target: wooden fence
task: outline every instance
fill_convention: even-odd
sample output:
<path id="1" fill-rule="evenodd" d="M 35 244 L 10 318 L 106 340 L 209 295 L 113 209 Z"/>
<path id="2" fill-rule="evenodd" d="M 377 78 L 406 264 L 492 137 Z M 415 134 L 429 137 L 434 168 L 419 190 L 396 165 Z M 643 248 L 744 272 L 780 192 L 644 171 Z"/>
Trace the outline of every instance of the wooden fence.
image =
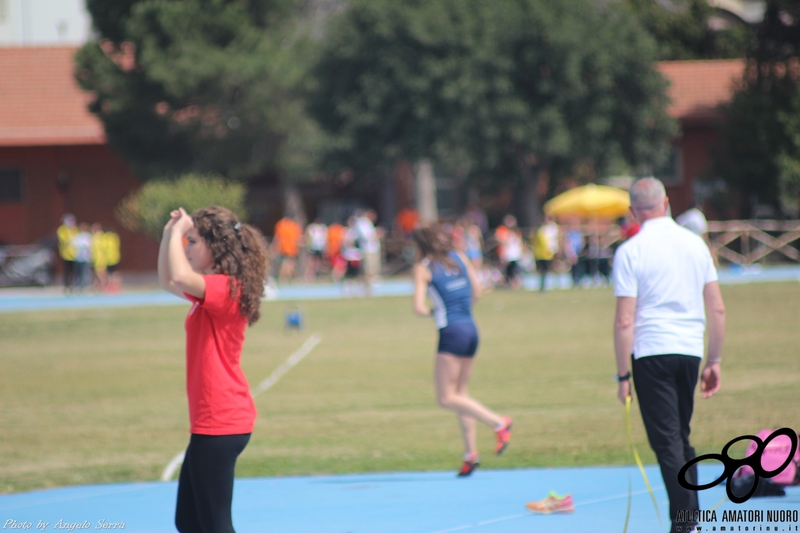
<path id="1" fill-rule="evenodd" d="M 733 220 L 729 221 L 708 221 L 708 236 L 710 249 L 718 259 L 738 265 L 748 265 L 760 262 L 780 263 L 785 262 L 800 262 L 800 221 L 750 220 Z M 384 239 L 384 275 L 392 275 L 407 271 L 413 261 L 414 249 L 410 242 L 400 239 Z M 604 246 L 614 247 L 621 237 L 621 231 L 617 225 L 612 224 L 604 229 L 601 235 Z M 568 271 L 570 267 L 563 254 L 559 252 L 552 267 L 556 272 Z M 484 248 L 484 253 L 488 262 L 492 262 L 492 253 L 497 243 L 489 236 Z M 591 228 L 583 228 L 587 237 L 594 232 Z"/>
<path id="2" fill-rule="evenodd" d="M 778 262 L 792 261 L 800 263 L 800 241 L 800 221 L 755 220 L 751 221 L 739 220 L 730 221 L 708 221 L 708 234 L 711 248 L 718 257 L 739 265 L 748 265 L 767 260 Z"/>

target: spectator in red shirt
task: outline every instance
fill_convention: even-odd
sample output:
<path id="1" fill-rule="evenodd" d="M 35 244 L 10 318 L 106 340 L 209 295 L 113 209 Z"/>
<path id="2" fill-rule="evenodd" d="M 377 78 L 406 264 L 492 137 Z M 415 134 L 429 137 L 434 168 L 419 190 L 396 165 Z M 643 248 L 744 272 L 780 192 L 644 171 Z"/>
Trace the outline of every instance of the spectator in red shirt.
<path id="1" fill-rule="evenodd" d="M 632 215 L 628 215 L 622 218 L 619 224 L 621 230 L 622 236 L 622 240 L 625 241 L 629 239 L 638 233 L 640 229 L 640 225 Z"/>
<path id="2" fill-rule="evenodd" d="M 208 207 L 194 212 L 191 217 L 182 208 L 173 212 L 164 229 L 158 257 L 158 274 L 162 288 L 193 303 L 185 321 L 187 382 L 191 438 L 184 457 L 179 480 L 175 524 L 180 532 L 210 531 L 232 533 L 231 505 L 236 460 L 247 444 L 253 429 L 256 411 L 240 362 L 246 327 L 260 319 L 259 309 L 266 272 L 266 258 L 260 234 L 251 226 L 240 223 L 229 210 L 218 207 Z"/>

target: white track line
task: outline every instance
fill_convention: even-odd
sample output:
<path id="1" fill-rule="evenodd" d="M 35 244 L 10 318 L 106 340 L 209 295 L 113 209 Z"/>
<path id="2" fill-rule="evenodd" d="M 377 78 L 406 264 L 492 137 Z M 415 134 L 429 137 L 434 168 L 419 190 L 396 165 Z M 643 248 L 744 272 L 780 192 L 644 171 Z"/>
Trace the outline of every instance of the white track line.
<path id="1" fill-rule="evenodd" d="M 582 502 L 580 504 L 576 503 L 575 507 L 594 504 L 599 503 L 604 503 L 610 501 L 629 497 L 627 493 L 623 494 L 614 495 L 609 497 Z M 648 490 L 641 490 L 630 493 L 633 496 L 635 496 L 648 493 Z M 655 492 L 665 490 L 665 486 L 662 486 L 651 489 Z"/>
<path id="2" fill-rule="evenodd" d="M 448 533 L 480 527 L 492 523 L 506 521 L 528 516 L 532 516 L 534 513 L 529 512 L 491 519 L 469 524 L 458 526 L 452 528 L 437 530 L 431 533 Z M 627 493 L 623 494 L 615 495 L 605 498 L 592 500 L 575 504 L 575 508 L 581 505 L 588 505 L 620 499 L 629 497 Z M 633 492 L 631 495 L 647 494 L 649 491 L 643 490 L 641 491 Z M 664 486 L 653 489 L 655 491 L 664 490 Z"/>
<path id="3" fill-rule="evenodd" d="M 267 378 L 260 383 L 255 389 L 251 389 L 251 395 L 254 397 L 270 388 L 285 374 L 305 357 L 315 346 L 321 342 L 321 338 L 318 334 L 314 333 L 304 342 L 302 346 L 291 355 Z"/>
<path id="4" fill-rule="evenodd" d="M 306 355 L 312 351 L 315 346 L 321 342 L 321 338 L 318 334 L 314 333 L 292 354 L 268 377 L 264 380 L 255 388 L 250 391 L 253 398 L 269 389 L 279 381 L 281 377 L 300 362 Z M 162 474 L 161 479 L 162 482 L 167 482 L 171 480 L 175 472 L 181 465 L 185 457 L 185 450 L 177 454 L 168 464 Z"/>
<path id="5" fill-rule="evenodd" d="M 169 482 L 176 471 L 180 465 L 181 466 L 185 456 L 185 450 L 183 450 L 174 457 L 168 464 L 163 472 L 160 480 L 163 482 Z"/>
<path id="6" fill-rule="evenodd" d="M 487 520 L 470 524 L 459 526 L 453 528 L 438 530 L 432 533 L 447 533 L 469 529 L 493 523 L 505 521 L 527 516 L 524 512 L 521 514 L 511 515 L 509 516 L 492 519 Z"/>

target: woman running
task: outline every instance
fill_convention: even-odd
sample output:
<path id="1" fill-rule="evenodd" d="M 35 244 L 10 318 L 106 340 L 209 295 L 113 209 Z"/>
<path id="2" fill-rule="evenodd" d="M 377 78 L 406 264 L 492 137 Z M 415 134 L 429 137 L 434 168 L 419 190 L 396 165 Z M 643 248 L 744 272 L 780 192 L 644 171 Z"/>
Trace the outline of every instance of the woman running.
<path id="1" fill-rule="evenodd" d="M 218 207 L 208 207 L 194 212 L 191 217 L 182 209 L 174 211 L 164 229 L 158 257 L 158 274 L 162 288 L 193 303 L 185 323 L 187 337 L 186 348 L 187 382 L 191 437 L 181 468 L 178 490 L 175 523 L 180 533 L 199 532 L 232 533 L 231 504 L 236 460 L 247 444 L 254 426 L 256 411 L 247 382 L 239 363 L 246 327 L 260 319 L 259 309 L 266 272 L 266 260 L 260 233 L 251 226 L 240 223 L 229 210 Z"/>
<path id="2" fill-rule="evenodd" d="M 418 250 L 418 262 L 413 269 L 414 285 L 413 309 L 418 316 L 434 317 L 440 334 L 435 366 L 435 381 L 438 404 L 442 407 L 456 412 L 459 417 L 465 452 L 459 476 L 468 476 L 480 465 L 476 441 L 477 420 L 493 428 L 497 438 L 495 453 L 499 456 L 509 444 L 512 422 L 510 418 L 496 414 L 468 395 L 467 388 L 471 374 L 478 345 L 478 333 L 471 314 L 472 301 L 480 296 L 480 286 L 471 263 L 461 252 L 454 252 L 451 237 L 437 227 L 426 226 L 415 229 L 412 236 Z M 426 293 L 430 298 L 434 307 L 429 307 L 426 301 Z"/>

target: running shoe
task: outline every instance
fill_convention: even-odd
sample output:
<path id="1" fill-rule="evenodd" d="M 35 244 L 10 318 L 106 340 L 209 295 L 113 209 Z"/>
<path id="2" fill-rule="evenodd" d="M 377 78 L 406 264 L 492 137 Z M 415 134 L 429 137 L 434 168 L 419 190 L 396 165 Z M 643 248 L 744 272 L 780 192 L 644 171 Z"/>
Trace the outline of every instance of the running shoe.
<path id="1" fill-rule="evenodd" d="M 457 475 L 459 477 L 464 477 L 468 476 L 480 465 L 479 458 L 477 453 L 473 453 L 469 458 L 464 460 L 463 464 Z"/>
<path id="2" fill-rule="evenodd" d="M 508 417 L 503 416 L 503 426 L 495 431 L 497 439 L 496 450 L 496 455 L 501 455 L 508 445 L 510 441 L 511 436 L 512 420 Z"/>
<path id="3" fill-rule="evenodd" d="M 552 491 L 551 491 L 548 497 L 542 500 L 534 502 L 530 502 L 526 504 L 526 508 L 532 512 L 541 514 L 562 513 L 572 513 L 575 509 L 572 496 L 569 494 L 561 496 Z"/>

